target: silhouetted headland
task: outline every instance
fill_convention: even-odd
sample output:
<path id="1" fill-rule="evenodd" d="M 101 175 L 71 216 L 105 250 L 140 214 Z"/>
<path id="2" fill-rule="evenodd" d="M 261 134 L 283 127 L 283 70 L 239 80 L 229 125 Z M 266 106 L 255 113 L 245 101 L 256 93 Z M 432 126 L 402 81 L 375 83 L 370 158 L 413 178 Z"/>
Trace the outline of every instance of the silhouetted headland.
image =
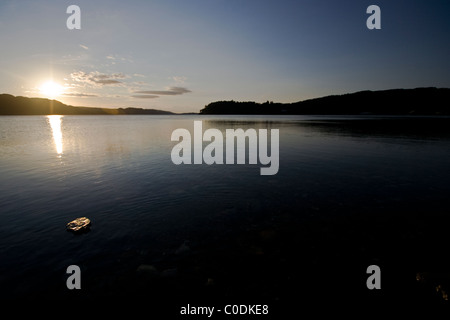
<path id="1" fill-rule="evenodd" d="M 161 115 L 166 115 L 173 114 L 172 112 L 152 109 L 134 108 L 106 108 L 84 107 L 77 107 L 64 104 L 56 100 L 51 100 L 43 98 L 31 98 L 6 94 L 0 94 L 0 115 L 47 115 L 51 114 L 68 115 L 128 115 L 132 114 Z"/>
<path id="2" fill-rule="evenodd" d="M 283 114 L 306 115 L 347 115 L 364 114 L 387 115 L 450 115 L 450 88 L 428 88 L 404 89 L 397 89 L 378 91 L 362 91 L 348 94 L 327 96 L 293 103 L 276 103 L 268 101 L 264 103 L 228 101 L 220 101 L 211 103 L 206 106 L 199 112 L 202 114 Z"/>

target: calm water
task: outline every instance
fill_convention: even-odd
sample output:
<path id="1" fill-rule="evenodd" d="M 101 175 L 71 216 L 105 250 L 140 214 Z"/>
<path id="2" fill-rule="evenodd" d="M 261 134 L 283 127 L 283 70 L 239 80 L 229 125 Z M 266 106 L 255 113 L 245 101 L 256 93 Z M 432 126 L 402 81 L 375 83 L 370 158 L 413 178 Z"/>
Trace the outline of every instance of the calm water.
<path id="1" fill-rule="evenodd" d="M 134 271 L 140 265 L 162 263 L 185 243 L 193 252 L 207 243 L 232 237 L 282 216 L 297 222 L 303 219 L 343 219 L 347 216 L 382 215 L 425 215 L 432 212 L 434 217 L 445 217 L 449 214 L 450 156 L 450 132 L 448 119 L 416 118 L 313 117 L 289 116 L 258 117 L 236 116 L 77 116 L 49 117 L 39 116 L 0 117 L 0 297 L 19 297 L 44 293 L 50 295 L 65 291 L 66 267 L 72 264 L 80 265 L 85 276 L 96 286 L 108 291 L 108 281 Z M 229 128 L 276 128 L 280 130 L 280 170 L 275 176 L 263 176 L 259 174 L 260 165 L 174 165 L 169 157 L 175 142 L 170 141 L 172 130 L 183 127 L 193 132 L 193 120 L 203 120 L 203 128 L 216 128 L 224 132 Z M 92 222 L 90 233 L 75 235 L 64 230 L 66 223 L 79 216 L 88 216 Z"/>

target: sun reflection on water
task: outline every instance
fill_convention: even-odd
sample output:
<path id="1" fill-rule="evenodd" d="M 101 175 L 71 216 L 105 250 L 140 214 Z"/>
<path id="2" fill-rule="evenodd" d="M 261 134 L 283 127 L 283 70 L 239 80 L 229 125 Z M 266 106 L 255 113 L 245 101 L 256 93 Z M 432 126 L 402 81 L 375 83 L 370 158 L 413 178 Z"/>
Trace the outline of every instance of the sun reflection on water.
<path id="1" fill-rule="evenodd" d="M 61 127 L 62 119 L 63 115 L 48 115 L 47 117 L 49 123 L 51 127 L 53 138 L 58 156 L 61 156 L 63 152 L 63 144 Z"/>

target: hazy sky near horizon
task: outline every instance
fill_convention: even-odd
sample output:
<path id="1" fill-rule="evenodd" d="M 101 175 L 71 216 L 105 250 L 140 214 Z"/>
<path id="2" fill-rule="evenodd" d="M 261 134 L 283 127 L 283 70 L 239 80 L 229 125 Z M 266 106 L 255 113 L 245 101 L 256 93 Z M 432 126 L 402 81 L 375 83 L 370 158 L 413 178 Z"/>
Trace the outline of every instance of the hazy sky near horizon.
<path id="1" fill-rule="evenodd" d="M 223 100 L 292 102 L 325 95 L 359 91 L 430 86 L 450 87 L 450 1 L 367 1 L 355 0 L 333 1 L 311 0 L 284 1 L 254 0 L 111 1 L 1 0 L 0 5 L 0 92 L 31 97 L 47 97 L 41 89 L 44 82 L 52 81 L 62 86 L 63 90 L 54 98 L 68 104 L 80 106 L 156 108 L 178 112 L 197 112 L 211 101 Z M 366 26 L 367 6 L 377 4 L 381 9 L 381 30 L 369 30 Z M 70 30 L 66 27 L 67 7 L 74 4 L 81 8 L 81 30 Z"/>

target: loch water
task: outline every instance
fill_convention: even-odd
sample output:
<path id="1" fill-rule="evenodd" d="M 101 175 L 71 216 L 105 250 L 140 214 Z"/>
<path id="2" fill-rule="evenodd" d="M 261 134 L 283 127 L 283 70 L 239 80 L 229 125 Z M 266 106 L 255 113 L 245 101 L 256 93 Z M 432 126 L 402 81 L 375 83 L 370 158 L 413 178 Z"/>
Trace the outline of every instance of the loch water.
<path id="1" fill-rule="evenodd" d="M 135 290 L 136 281 L 127 289 L 128 278 L 138 276 L 140 271 L 153 270 L 164 279 L 184 276 L 182 260 L 194 264 L 189 255 L 198 257 L 200 266 L 191 268 L 191 275 L 203 267 L 199 282 L 220 285 L 224 267 L 205 260 L 214 257 L 213 250 L 231 258 L 235 253 L 226 249 L 236 250 L 236 239 L 248 245 L 242 254 L 242 265 L 232 270 L 246 270 L 247 257 L 266 257 L 264 263 L 275 266 L 286 263 L 286 274 L 293 273 L 286 261 L 297 261 L 310 270 L 324 262 L 338 264 L 346 260 L 361 267 L 371 264 L 391 267 L 400 261 L 408 272 L 444 268 L 445 242 L 449 212 L 450 170 L 450 119 L 429 117 L 337 116 L 204 116 L 200 115 L 144 116 L 0 116 L 0 297 L 5 298 L 44 297 L 48 298 L 71 296 L 66 287 L 68 265 L 79 265 L 83 274 L 81 296 L 95 297 Z M 260 176 L 261 164 L 209 165 L 174 165 L 170 153 L 177 142 L 171 141 L 171 133 L 179 127 L 193 132 L 194 120 L 202 120 L 204 130 L 215 127 L 225 133 L 226 129 L 279 129 L 279 170 L 276 175 Z M 254 281 L 269 299 L 283 297 L 283 284 L 279 292 L 273 292 L 283 280 L 282 269 L 267 276 L 268 287 L 264 289 L 264 281 Z M 66 231 L 66 223 L 83 215 L 93 221 L 89 232 L 77 235 Z M 298 238 L 290 242 L 282 233 L 297 229 Z M 362 269 L 357 281 L 366 281 L 366 270 Z M 146 283 L 139 281 L 139 291 Z M 253 242 L 252 234 L 261 237 Z M 257 274 L 258 264 L 251 269 Z M 240 287 L 236 284 L 229 295 Z"/>

